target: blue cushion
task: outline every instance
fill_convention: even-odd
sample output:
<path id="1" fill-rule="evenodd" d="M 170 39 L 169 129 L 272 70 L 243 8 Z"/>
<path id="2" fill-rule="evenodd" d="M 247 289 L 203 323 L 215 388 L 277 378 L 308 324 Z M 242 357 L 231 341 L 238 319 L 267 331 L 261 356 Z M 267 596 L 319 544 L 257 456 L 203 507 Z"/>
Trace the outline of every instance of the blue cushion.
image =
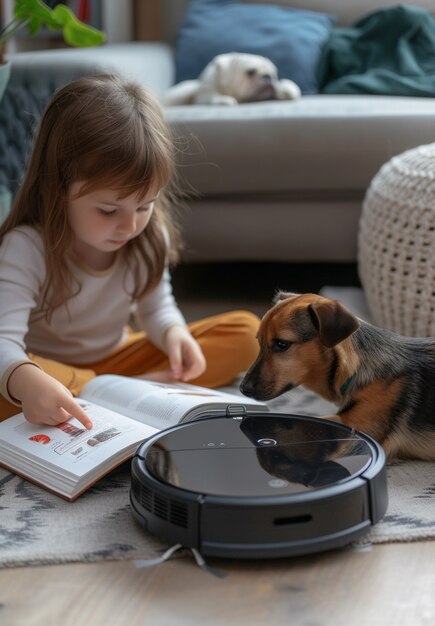
<path id="1" fill-rule="evenodd" d="M 196 79 L 209 61 L 219 54 L 229 52 L 242 52 L 262 55 L 274 62 L 278 69 L 279 78 L 288 78 L 296 82 L 303 93 L 318 93 L 317 71 L 322 50 L 329 37 L 335 22 L 335 16 L 321 13 L 262 4 L 246 4 L 231 0 L 191 0 L 186 13 L 185 18 L 177 37 L 175 53 L 176 71 L 176 82 L 189 79 Z"/>

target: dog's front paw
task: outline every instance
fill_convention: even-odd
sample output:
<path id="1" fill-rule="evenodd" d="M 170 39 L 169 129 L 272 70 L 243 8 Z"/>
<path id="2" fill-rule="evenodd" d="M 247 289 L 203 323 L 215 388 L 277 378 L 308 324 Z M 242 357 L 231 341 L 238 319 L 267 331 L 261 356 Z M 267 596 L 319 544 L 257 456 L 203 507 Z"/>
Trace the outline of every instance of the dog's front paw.
<path id="1" fill-rule="evenodd" d="M 231 96 L 221 95 L 216 97 L 216 100 L 212 103 L 216 104 L 234 106 L 232 105 L 237 105 L 238 103 L 237 99 Z"/>
<path id="2" fill-rule="evenodd" d="M 238 104 L 238 101 L 232 96 L 219 94 L 215 94 L 210 100 L 210 104 L 229 106 L 233 106 Z"/>
<path id="3" fill-rule="evenodd" d="M 195 99 L 195 104 L 208 105 L 223 105 L 230 106 L 237 105 L 238 101 L 232 96 L 214 93 L 203 93 L 199 92 Z"/>
<path id="4" fill-rule="evenodd" d="M 279 100 L 288 100 L 286 99 L 293 100 L 299 98 L 301 95 L 301 91 L 297 84 L 292 81 L 288 79 L 281 79 L 279 82 L 276 95 Z"/>

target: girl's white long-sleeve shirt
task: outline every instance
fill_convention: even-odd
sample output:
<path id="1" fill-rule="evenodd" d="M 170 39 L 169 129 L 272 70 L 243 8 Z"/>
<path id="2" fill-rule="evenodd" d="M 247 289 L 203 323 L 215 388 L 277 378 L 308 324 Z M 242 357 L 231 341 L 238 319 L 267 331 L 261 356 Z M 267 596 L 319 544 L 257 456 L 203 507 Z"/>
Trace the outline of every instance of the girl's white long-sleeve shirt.
<path id="1" fill-rule="evenodd" d="M 164 351 L 164 336 L 169 326 L 186 323 L 177 306 L 173 295 L 169 274 L 166 269 L 159 285 L 135 303 L 129 296 L 133 289 L 133 277 L 122 254 L 118 254 L 112 266 L 104 271 L 96 271 L 84 265 L 78 260 L 68 258 L 69 267 L 81 286 L 79 293 L 71 298 L 67 304 L 56 308 L 49 323 L 42 311 L 43 288 L 46 272 L 42 239 L 37 230 L 30 226 L 21 226 L 6 234 L 0 247 L 0 393 L 8 399 L 14 401 L 8 394 L 7 381 L 13 370 L 21 363 L 29 361 L 27 352 L 68 364 L 84 365 L 98 361 L 109 355 L 126 340 L 126 329 L 134 309 L 136 317 L 154 345 Z M 144 262 L 140 274 L 146 279 L 147 269 Z"/>

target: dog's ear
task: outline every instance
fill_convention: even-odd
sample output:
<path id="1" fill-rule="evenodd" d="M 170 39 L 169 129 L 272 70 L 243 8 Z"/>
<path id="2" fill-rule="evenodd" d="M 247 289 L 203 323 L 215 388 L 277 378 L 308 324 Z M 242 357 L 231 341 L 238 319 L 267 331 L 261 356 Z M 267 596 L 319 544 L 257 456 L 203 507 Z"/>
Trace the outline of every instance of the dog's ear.
<path id="1" fill-rule="evenodd" d="M 300 294 L 291 293 L 278 290 L 274 296 L 272 302 L 273 305 L 275 305 L 282 301 L 291 297 L 295 297 Z"/>
<path id="2" fill-rule="evenodd" d="M 231 76 L 231 72 L 230 68 L 232 63 L 234 59 L 234 53 L 227 53 L 225 54 L 217 55 L 213 61 L 212 64 L 214 75 L 214 86 L 217 88 L 224 89 L 229 81 Z"/>
<path id="3" fill-rule="evenodd" d="M 318 332 L 321 343 L 327 347 L 333 347 L 348 337 L 358 329 L 360 325 L 358 319 L 339 302 L 335 300 L 328 300 L 326 299 L 321 301 L 312 303 L 308 307 L 309 314 L 314 325 Z"/>

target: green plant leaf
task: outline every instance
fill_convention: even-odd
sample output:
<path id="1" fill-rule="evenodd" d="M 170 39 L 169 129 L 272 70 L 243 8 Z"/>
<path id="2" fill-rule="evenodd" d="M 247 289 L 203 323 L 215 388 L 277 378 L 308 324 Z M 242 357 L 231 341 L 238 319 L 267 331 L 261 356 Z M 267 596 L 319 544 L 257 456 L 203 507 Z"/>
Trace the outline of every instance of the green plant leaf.
<path id="1" fill-rule="evenodd" d="M 64 38 L 67 43 L 74 46 L 94 46 L 99 45 L 104 42 L 106 36 L 102 32 L 78 20 L 70 8 L 63 5 L 57 5 L 52 12 L 56 19 L 62 26 Z"/>
<path id="2" fill-rule="evenodd" d="M 26 26 L 30 35 L 34 35 L 38 33 L 41 27 L 44 26 L 49 30 L 54 31 L 62 29 L 64 38 L 67 43 L 73 46 L 94 46 L 99 45 L 105 41 L 105 37 L 104 33 L 80 21 L 68 7 L 62 4 L 57 5 L 53 10 L 49 7 L 41 0 L 15 0 L 14 13 L 14 18 L 23 21 L 23 27 Z"/>
<path id="3" fill-rule="evenodd" d="M 62 26 L 56 18 L 53 11 L 41 0 L 15 0 L 14 13 L 14 17 L 20 19 L 25 19 L 29 20 L 29 31 L 31 23 L 32 33 L 37 32 L 42 25 L 44 25 L 51 29 L 58 29 Z"/>

